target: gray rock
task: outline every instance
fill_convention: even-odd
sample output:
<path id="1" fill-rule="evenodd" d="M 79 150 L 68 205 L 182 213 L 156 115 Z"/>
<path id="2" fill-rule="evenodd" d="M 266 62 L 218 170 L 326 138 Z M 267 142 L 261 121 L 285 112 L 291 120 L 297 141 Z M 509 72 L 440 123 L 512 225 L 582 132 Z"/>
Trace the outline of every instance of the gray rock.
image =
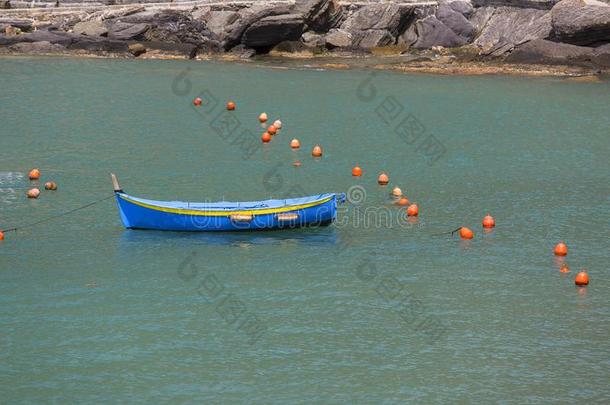
<path id="1" fill-rule="evenodd" d="M 551 10 L 551 14 L 553 31 L 553 38 L 558 41 L 581 45 L 591 45 L 610 41 L 610 5 L 594 0 L 562 0 Z"/>
<path id="2" fill-rule="evenodd" d="M 290 7 L 285 5 L 269 5 L 262 3 L 256 3 L 250 7 L 242 9 L 238 12 L 239 16 L 237 20 L 232 24 L 226 27 L 225 31 L 219 37 L 225 49 L 229 49 L 240 43 L 245 32 L 252 24 L 265 18 L 271 16 L 290 14 Z"/>
<path id="3" fill-rule="evenodd" d="M 205 19 L 206 24 L 208 29 L 213 33 L 219 37 L 223 36 L 226 28 L 237 21 L 239 17 L 238 13 L 234 11 L 211 11 Z"/>
<path id="4" fill-rule="evenodd" d="M 509 51 L 517 45 L 536 39 L 547 39 L 550 35 L 552 30 L 550 12 L 545 10 L 512 8 L 508 7 L 502 7 L 495 10 L 483 27 L 481 32 L 474 42 L 475 45 L 481 49 L 483 55 L 501 56 L 504 52 Z"/>
<path id="5" fill-rule="evenodd" d="M 457 47 L 465 45 L 466 41 L 461 37 L 456 34 L 434 16 L 429 16 L 422 20 L 418 20 L 416 24 L 416 29 L 418 38 L 413 47 L 420 49 L 428 49 L 434 46 L 451 47 Z"/>
<path id="6" fill-rule="evenodd" d="M 0 9 L 9 9 L 11 8 L 11 4 L 9 0 L 0 0 Z"/>
<path id="7" fill-rule="evenodd" d="M 74 25 L 73 29 L 73 33 L 78 34 L 94 37 L 106 36 L 108 34 L 108 30 L 104 23 L 100 21 L 94 20 L 89 21 L 81 22 Z"/>
<path id="8" fill-rule="evenodd" d="M 395 38 L 386 30 L 370 29 L 372 30 L 362 31 L 358 32 L 355 39 L 353 41 L 354 45 L 360 48 L 367 49 L 375 47 L 387 46 L 395 43 Z"/>
<path id="9" fill-rule="evenodd" d="M 504 60 L 511 63 L 570 65 L 576 64 L 581 65 L 590 63 L 594 53 L 593 48 L 572 45 L 553 42 L 539 39 L 530 41 L 519 46 Z"/>
<path id="10" fill-rule="evenodd" d="M 465 40 L 465 42 L 469 42 L 474 38 L 476 31 L 473 25 L 461 14 L 445 3 L 446 4 L 440 4 L 436 14 L 437 19 L 450 29 L 457 35 Z"/>
<path id="11" fill-rule="evenodd" d="M 549 10 L 560 0 L 473 0 L 473 5 L 476 7 L 511 7 L 531 9 L 545 10 Z"/>
<path id="12" fill-rule="evenodd" d="M 324 35 L 308 31 L 308 32 L 303 33 L 301 39 L 306 46 L 311 47 L 323 47 L 325 44 L 325 40 Z"/>
<path id="13" fill-rule="evenodd" d="M 101 37 L 92 37 L 83 36 L 79 37 L 75 37 L 73 42 L 67 46 L 70 49 L 79 49 L 94 52 L 100 52 L 123 53 L 128 51 L 128 45 L 126 42 L 113 40 Z"/>
<path id="14" fill-rule="evenodd" d="M 294 53 L 307 51 L 311 50 L 300 41 L 284 41 L 274 46 L 271 52 L 280 53 Z"/>
<path id="15" fill-rule="evenodd" d="M 325 37 L 325 41 L 326 45 L 329 49 L 338 48 L 347 48 L 352 46 L 352 34 L 346 30 L 338 29 L 331 29 Z"/>
<path id="16" fill-rule="evenodd" d="M 601 67 L 610 68 L 610 44 L 606 44 L 606 45 L 595 48 L 593 57 L 592 59 L 593 63 Z"/>
<path id="17" fill-rule="evenodd" d="M 199 20 L 193 20 L 187 12 L 171 10 L 164 10 L 154 15 L 150 24 L 150 29 L 146 31 L 144 36 L 146 40 L 151 41 L 175 43 L 206 44 L 210 39 L 212 35 L 206 28 L 205 23 Z"/>
<path id="18" fill-rule="evenodd" d="M 139 43 L 135 43 L 128 46 L 128 49 L 129 53 L 130 53 L 136 57 L 139 56 L 147 51 L 145 46 Z"/>
<path id="19" fill-rule="evenodd" d="M 45 42 L 49 42 L 53 44 L 58 44 L 63 46 L 67 46 L 71 44 L 76 36 L 75 35 L 61 32 L 51 32 L 44 30 L 40 30 L 11 37 L 0 36 L 0 45 L 9 46 L 18 43 Z"/>
<path id="20" fill-rule="evenodd" d="M 482 7 L 476 9 L 469 19 L 471 23 L 475 28 L 477 35 L 480 34 L 491 18 L 494 13 L 496 9 L 493 7 Z"/>
<path id="21" fill-rule="evenodd" d="M 255 49 L 248 48 L 241 44 L 239 44 L 231 49 L 228 53 L 231 56 L 239 58 L 246 59 L 253 57 L 256 53 Z"/>
<path id="22" fill-rule="evenodd" d="M 58 44 L 53 44 L 47 41 L 38 41 L 36 42 L 29 42 L 19 43 L 11 46 L 10 50 L 15 52 L 31 54 L 41 54 L 61 52 L 66 48 Z"/>
<path id="23" fill-rule="evenodd" d="M 340 28 L 353 34 L 357 31 L 378 30 L 387 30 L 392 36 L 396 37 L 404 32 L 407 27 L 409 19 L 414 11 L 414 7 L 402 7 L 395 4 L 391 3 L 389 4 L 375 4 L 365 6 L 359 9 L 342 23 Z"/>
<path id="24" fill-rule="evenodd" d="M 305 23 L 305 30 L 312 30 L 318 32 L 326 32 L 330 29 L 337 27 L 341 22 L 344 15 L 343 8 L 339 5 L 338 1 L 332 0 L 296 0 L 295 4 L 290 13 L 301 15 Z"/>
<path id="25" fill-rule="evenodd" d="M 473 6 L 470 1 L 456 0 L 458 1 L 453 1 L 448 3 L 451 8 L 455 11 L 461 14 L 466 17 L 470 17 L 473 14 L 474 10 Z"/>
<path id="26" fill-rule="evenodd" d="M 279 15 L 266 17 L 254 23 L 247 28 L 242 37 L 242 42 L 246 47 L 259 48 L 271 47 L 281 42 L 298 40 L 302 35 L 304 26 L 304 22 L 300 14 L 289 14 L 287 15 Z"/>
<path id="27" fill-rule="evenodd" d="M 407 30 L 397 39 L 397 44 L 400 45 L 404 45 L 408 47 L 410 47 L 414 44 L 415 44 L 418 38 L 416 28 L 416 24 L 411 24 Z"/>
<path id="28" fill-rule="evenodd" d="M 12 26 L 18 28 L 22 31 L 26 32 L 32 30 L 33 21 L 29 19 L 15 18 L 6 18 L 0 17 L 0 25 L 7 26 Z"/>
<path id="29" fill-rule="evenodd" d="M 109 39 L 124 40 L 133 40 L 138 39 L 143 37 L 145 33 L 149 30 L 150 26 L 144 23 L 137 24 L 133 24 L 121 22 L 115 22 L 110 28 L 108 35 Z"/>

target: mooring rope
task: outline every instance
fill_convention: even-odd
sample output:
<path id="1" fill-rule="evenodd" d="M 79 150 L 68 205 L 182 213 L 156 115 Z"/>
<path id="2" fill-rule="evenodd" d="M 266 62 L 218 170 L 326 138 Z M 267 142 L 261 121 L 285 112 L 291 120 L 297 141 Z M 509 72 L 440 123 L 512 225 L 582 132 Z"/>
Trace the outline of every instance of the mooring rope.
<path id="1" fill-rule="evenodd" d="M 20 229 L 32 227 L 39 224 L 50 221 L 57 218 L 62 217 L 83 209 L 87 208 L 96 204 L 114 197 L 115 195 L 113 194 L 97 200 L 84 205 L 62 213 L 54 215 L 44 219 L 28 224 L 7 229 L 1 231 L 5 233 L 13 231 L 21 230 Z"/>
<path id="2" fill-rule="evenodd" d="M 452 237 L 454 233 L 459 231 L 463 228 L 461 227 L 458 228 L 454 230 L 450 231 L 449 231 L 433 234 L 429 235 L 432 236 L 440 236 L 448 234 L 451 234 Z"/>

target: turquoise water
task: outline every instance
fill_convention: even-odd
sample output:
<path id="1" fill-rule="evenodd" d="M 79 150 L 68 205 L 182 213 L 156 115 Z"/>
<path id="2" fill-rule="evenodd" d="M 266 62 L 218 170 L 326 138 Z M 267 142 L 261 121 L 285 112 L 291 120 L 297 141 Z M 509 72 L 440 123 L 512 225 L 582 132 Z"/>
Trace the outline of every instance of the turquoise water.
<path id="1" fill-rule="evenodd" d="M 187 234 L 123 230 L 112 199 L 59 219 L 7 234 L 0 244 L 0 393 L 5 403 L 129 402 L 146 403 L 249 403 L 548 402 L 585 403 L 610 401 L 610 274 L 608 268 L 610 233 L 610 83 L 576 83 L 552 78 L 452 77 L 361 71 L 337 71 L 199 62 L 11 58 L 0 60 L 0 229 L 31 223 L 111 195 L 109 172 L 116 172 L 125 191 L 144 198 L 194 200 L 247 200 L 349 191 L 352 203 L 343 208 L 337 224 L 326 228 L 263 233 Z M 417 221 L 407 221 L 375 180 L 383 170 L 421 210 Z M 57 192 L 43 191 L 39 200 L 25 199 L 28 169 L 40 166 L 43 181 L 52 180 L 60 185 Z M 259 112 L 283 120 L 283 130 L 267 147 L 260 146 Z M 236 101 L 234 135 L 219 130 L 225 101 Z M 552 247 L 560 240 L 568 242 L 570 274 L 561 274 Z M 443 233 L 463 225 L 475 230 L 475 238 L 467 242 Z M 585 290 L 574 287 L 573 278 L 580 268 L 587 268 L 592 282 Z M 493 233 L 483 234 L 479 221 L 489 211 L 498 223 Z M 412 117 L 405 138 L 393 131 L 404 117 Z M 316 162 L 308 153 L 316 142 L 324 147 L 324 157 Z M 205 107 L 194 109 L 190 100 L 203 92 Z M 294 136 L 301 141 L 302 149 L 293 153 L 288 144 Z M 354 179 L 349 173 L 357 163 L 365 175 Z M 432 134 L 441 149 L 423 147 Z"/>

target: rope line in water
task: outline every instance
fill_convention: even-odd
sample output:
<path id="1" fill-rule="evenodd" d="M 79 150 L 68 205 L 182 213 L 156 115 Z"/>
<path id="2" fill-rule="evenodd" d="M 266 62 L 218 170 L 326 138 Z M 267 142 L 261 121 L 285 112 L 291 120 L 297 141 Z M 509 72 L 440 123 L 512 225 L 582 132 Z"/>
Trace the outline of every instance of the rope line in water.
<path id="1" fill-rule="evenodd" d="M 96 204 L 114 197 L 114 194 L 113 194 L 97 200 L 84 205 L 62 213 L 55 215 L 49 217 L 32 223 L 3 230 L 1 231 L 5 233 L 7 232 L 16 231 L 20 229 L 32 227 L 39 224 L 50 221 L 57 218 L 62 217 L 83 209 L 87 208 Z"/>
<path id="2" fill-rule="evenodd" d="M 450 231 L 433 234 L 429 235 L 432 236 L 440 236 L 444 235 L 451 234 L 452 237 L 454 233 L 459 231 L 463 228 L 462 227 L 458 227 L 457 229 Z"/>

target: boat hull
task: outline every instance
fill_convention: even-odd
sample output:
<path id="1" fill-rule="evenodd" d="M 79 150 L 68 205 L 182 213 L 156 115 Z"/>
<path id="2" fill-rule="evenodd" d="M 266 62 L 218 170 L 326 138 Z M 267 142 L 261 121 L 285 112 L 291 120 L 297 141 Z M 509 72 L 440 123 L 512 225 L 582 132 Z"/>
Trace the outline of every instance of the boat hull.
<path id="1" fill-rule="evenodd" d="M 253 207 L 243 206 L 238 203 L 229 203 L 229 207 L 212 204 L 208 207 L 204 204 L 174 203 L 138 199 L 117 191 L 116 196 L 121 219 L 125 227 L 131 229 L 142 229 L 195 232 L 206 231 L 225 231 L 266 230 L 330 225 L 336 218 L 338 196 L 340 201 L 344 200 L 343 195 L 330 194 L 291 200 L 271 200 L 259 203 Z"/>

